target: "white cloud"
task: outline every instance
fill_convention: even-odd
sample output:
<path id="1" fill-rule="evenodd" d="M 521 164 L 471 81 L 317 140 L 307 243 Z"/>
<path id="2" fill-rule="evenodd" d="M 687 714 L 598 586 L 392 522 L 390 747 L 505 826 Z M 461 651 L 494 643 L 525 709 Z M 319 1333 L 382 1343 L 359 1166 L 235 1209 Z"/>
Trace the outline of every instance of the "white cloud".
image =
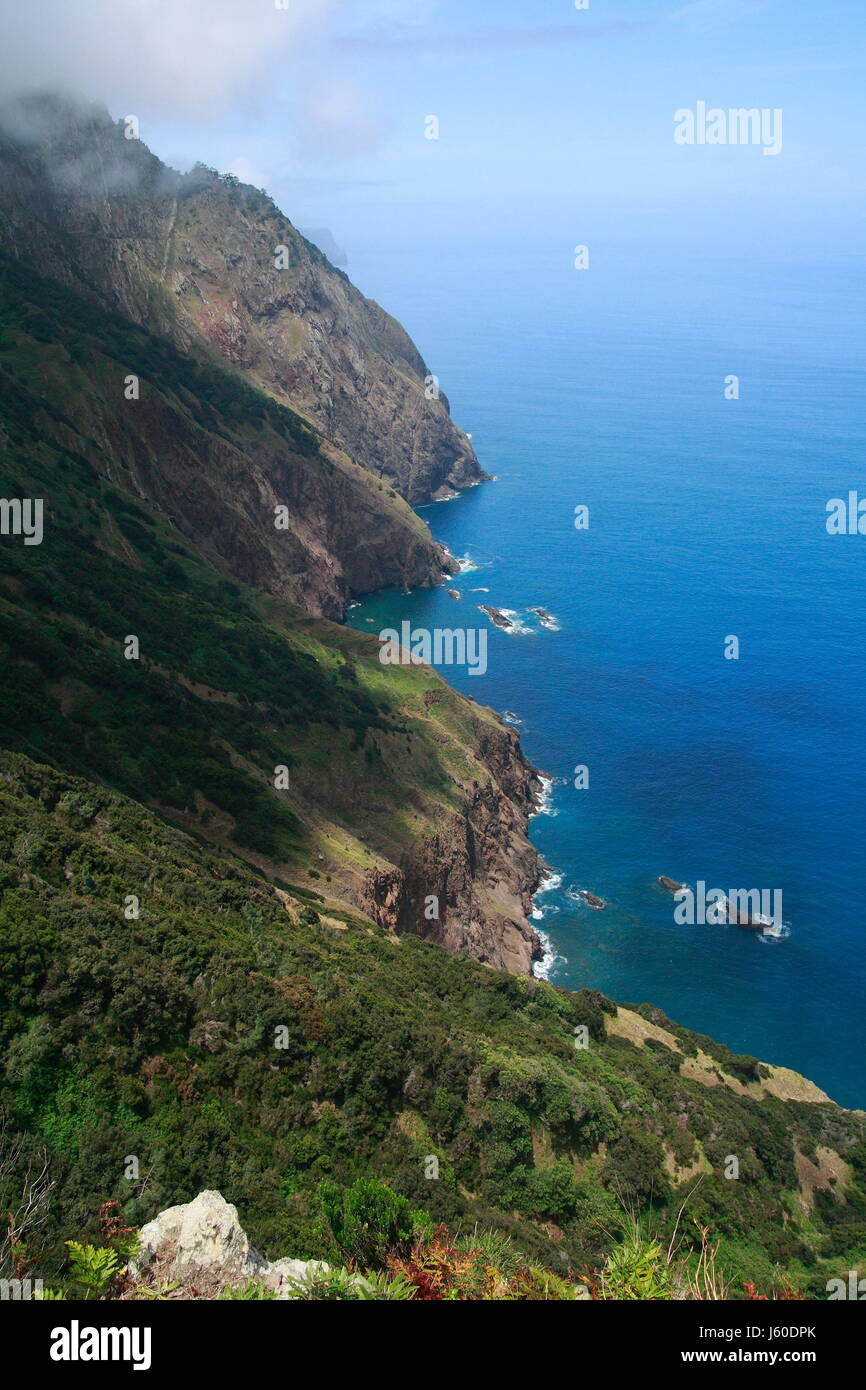
<path id="1" fill-rule="evenodd" d="M 277 10 L 273 0 L 85 0 L 85 4 L 51 0 L 0 0 L 0 87 L 7 93 L 51 88 L 75 91 L 90 99 L 102 100 L 119 114 L 144 112 L 162 119 L 215 119 L 274 79 L 282 63 L 318 35 L 333 13 L 343 8 L 344 0 L 290 0 L 289 9 Z"/>

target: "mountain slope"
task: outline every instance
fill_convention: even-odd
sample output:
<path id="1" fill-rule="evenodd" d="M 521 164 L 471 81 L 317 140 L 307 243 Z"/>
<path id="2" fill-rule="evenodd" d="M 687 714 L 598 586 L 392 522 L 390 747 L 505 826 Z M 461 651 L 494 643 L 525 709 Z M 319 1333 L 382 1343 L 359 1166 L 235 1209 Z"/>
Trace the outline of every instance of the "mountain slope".
<path id="1" fill-rule="evenodd" d="M 615 1244 L 631 1209 L 669 1240 L 676 1223 L 682 1250 L 700 1250 L 702 1226 L 721 1241 L 719 1260 L 739 1295 L 747 1278 L 768 1294 L 783 1278 L 815 1294 L 866 1256 L 866 1116 L 841 1110 L 798 1079 L 732 1054 L 648 1008 L 622 1010 L 596 993 L 567 991 L 489 970 L 409 936 L 396 940 L 354 913 L 324 908 L 266 883 L 235 858 L 216 855 L 115 792 L 3 753 L 0 776 L 0 1108 L 23 1147 L 0 1182 L 3 1210 L 11 1209 L 26 1166 L 46 1147 L 54 1180 L 49 1240 L 96 1238 L 96 1209 L 113 1197 L 136 1225 L 203 1188 L 219 1188 L 265 1254 L 331 1255 L 317 1220 L 316 1185 L 376 1174 L 440 1221 L 507 1231 L 531 1258 L 578 1279 Z M 730 1181 L 730 1155 L 737 1156 L 739 1177 Z M 588 1046 L 574 1046 L 581 1026 Z"/>
<path id="2" fill-rule="evenodd" d="M 444 556 L 418 517 L 403 500 L 316 433 L 293 411 L 276 403 L 226 368 L 175 350 L 170 343 L 16 261 L 1 259 L 7 404 L 38 439 L 73 452 L 106 478 L 157 508 L 222 573 L 287 599 L 309 613 L 340 617 L 350 594 L 386 585 L 440 582 Z"/>
<path id="3" fill-rule="evenodd" d="M 425 403 L 421 362 L 400 329 L 310 249 L 262 196 L 202 171 L 182 181 L 100 115 L 69 117 L 41 102 L 0 157 L 0 491 L 4 500 L 0 561 L 0 1107 L 0 1199 L 6 1211 L 44 1147 L 56 1187 L 49 1231 L 56 1241 L 92 1231 L 96 1208 L 113 1196 L 136 1223 L 204 1188 L 220 1188 L 267 1253 L 322 1254 L 314 1191 L 325 1175 L 343 1184 L 372 1171 L 440 1219 L 508 1229 L 528 1255 L 576 1272 L 605 1252 L 631 1208 L 670 1237 L 687 1196 L 686 1248 L 712 1228 L 736 1277 L 819 1290 L 866 1255 L 865 1117 L 841 1111 L 806 1081 L 681 1029 L 649 1006 L 619 1008 L 595 993 L 554 990 L 529 974 L 541 946 L 526 917 L 540 865 L 526 830 L 540 783 L 511 728 L 421 666 L 382 666 L 375 638 L 329 622 L 361 588 L 438 581 L 446 560 L 406 501 L 478 476 L 472 454 L 447 462 L 460 443 L 442 402 Z M 44 533 L 33 546 L 11 525 L 16 498 L 44 504 Z M 261 258 L 277 232 L 289 247 L 291 275 L 276 284 Z M 127 1155 L 139 1158 L 139 1177 L 124 1176 Z M 441 1177 L 424 1176 L 432 1154 Z"/>
<path id="4" fill-rule="evenodd" d="M 399 930 L 418 931 L 502 967 L 526 972 L 540 946 L 525 917 L 539 868 L 525 831 L 537 784 L 513 733 L 498 717 L 451 691 L 430 668 L 383 667 L 375 638 L 306 618 L 298 608 L 220 578 L 216 570 L 309 602 L 334 575 L 304 541 L 317 517 L 323 534 L 338 535 L 347 504 L 354 501 L 343 547 L 355 566 L 399 563 L 372 518 L 365 533 L 353 529 L 365 517 L 351 465 L 334 463 L 297 417 L 223 371 L 206 368 L 60 286 L 10 263 L 0 266 L 0 417 L 4 432 L 0 477 L 4 496 L 44 499 L 44 539 L 37 547 L 7 535 L 0 546 L 0 624 L 5 650 L 0 726 L 1 742 L 61 767 L 98 777 L 220 843 L 235 846 L 283 880 L 308 882 L 310 870 L 329 879 L 329 893 Z M 238 516 L 235 470 L 277 458 L 296 531 L 276 533 L 266 507 Z M 140 400 L 114 409 L 123 356 L 148 378 Z M 392 534 L 415 536 L 409 506 L 394 498 Z M 188 489 L 183 526 L 172 525 L 176 493 Z M 138 638 L 140 659 L 125 659 L 125 638 Z M 275 788 L 275 768 L 289 771 L 289 787 Z"/>

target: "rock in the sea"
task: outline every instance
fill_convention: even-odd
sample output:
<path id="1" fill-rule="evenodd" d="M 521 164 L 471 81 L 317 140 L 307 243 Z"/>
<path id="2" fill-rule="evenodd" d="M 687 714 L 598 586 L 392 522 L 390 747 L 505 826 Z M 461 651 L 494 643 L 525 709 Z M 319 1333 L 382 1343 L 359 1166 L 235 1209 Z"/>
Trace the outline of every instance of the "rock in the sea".
<path id="1" fill-rule="evenodd" d="M 529 610 L 537 615 L 542 625 L 549 630 L 558 630 L 559 625 L 555 617 L 542 607 L 534 606 Z"/>
<path id="2" fill-rule="evenodd" d="M 658 880 L 662 887 L 671 892 L 677 892 L 682 890 L 686 886 L 665 875 L 661 875 Z"/>
<path id="3" fill-rule="evenodd" d="M 496 626 L 506 630 L 512 629 L 513 625 L 511 619 L 494 607 L 487 605 L 479 605 L 480 610 L 486 613 L 491 620 Z"/>
<path id="4" fill-rule="evenodd" d="M 447 588 L 446 592 L 452 599 L 456 600 L 460 600 L 460 593 L 457 589 Z"/>
<path id="5" fill-rule="evenodd" d="M 599 910 L 604 909 L 606 905 L 603 899 L 590 892 L 583 890 L 582 895 L 588 906 L 594 909 Z"/>
<path id="6" fill-rule="evenodd" d="M 297 1297 L 296 1284 L 315 1274 L 329 1272 L 326 1262 L 283 1258 L 271 1263 L 252 1247 L 240 1223 L 236 1207 L 227 1202 L 218 1191 L 204 1190 L 191 1202 L 166 1209 L 141 1229 L 139 1250 L 130 1265 L 130 1275 L 137 1280 L 152 1273 L 161 1282 L 175 1283 L 199 1296 L 216 1296 L 222 1288 L 256 1279 L 283 1299 Z"/>

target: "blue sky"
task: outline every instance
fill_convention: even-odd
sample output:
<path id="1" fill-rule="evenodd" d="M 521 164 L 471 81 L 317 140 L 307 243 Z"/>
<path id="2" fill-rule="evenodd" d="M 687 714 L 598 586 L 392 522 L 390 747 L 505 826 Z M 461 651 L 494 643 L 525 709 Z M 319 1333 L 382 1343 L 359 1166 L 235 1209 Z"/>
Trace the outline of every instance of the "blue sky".
<path id="1" fill-rule="evenodd" d="M 510 241 L 538 235 L 556 242 L 638 235 L 713 242 L 759 237 L 780 245 L 817 239 L 826 250 L 862 241 L 866 131 L 866 7 L 861 0 L 593 0 L 585 11 L 568 0 L 295 0 L 283 12 L 270 0 L 32 0 L 23 19 L 15 0 L 4 0 L 8 72 L 37 83 L 54 75 L 106 101 L 115 114 L 138 113 L 145 141 L 167 161 L 183 168 L 198 158 L 263 185 L 299 225 L 327 225 L 343 244 Z M 751 147 L 678 147 L 673 140 L 674 111 L 702 100 L 717 107 L 782 108 L 784 143 L 778 158 Z M 424 139 L 424 120 L 433 114 L 440 120 L 439 140 Z"/>

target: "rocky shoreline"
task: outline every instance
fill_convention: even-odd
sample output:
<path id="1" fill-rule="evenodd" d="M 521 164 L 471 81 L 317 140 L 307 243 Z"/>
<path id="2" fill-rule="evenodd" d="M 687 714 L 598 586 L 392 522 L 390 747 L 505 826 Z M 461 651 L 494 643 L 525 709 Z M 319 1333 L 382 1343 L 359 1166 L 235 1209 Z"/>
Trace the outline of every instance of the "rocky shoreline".
<path id="1" fill-rule="evenodd" d="M 469 785 L 460 812 L 444 821 L 434 834 L 420 838 L 398 868 L 369 873 L 365 882 L 362 906 L 379 923 L 399 934 L 410 932 L 510 973 L 531 976 L 534 963 L 544 958 L 543 942 L 530 923 L 532 896 L 540 884 L 546 866 L 528 836 L 529 822 L 544 792 L 541 777 L 522 752 L 517 732 L 503 723 L 495 727 L 478 719 L 476 726 L 479 756 L 492 775 L 487 785 Z M 425 914 L 431 897 L 435 898 L 438 916 L 432 919 Z"/>

